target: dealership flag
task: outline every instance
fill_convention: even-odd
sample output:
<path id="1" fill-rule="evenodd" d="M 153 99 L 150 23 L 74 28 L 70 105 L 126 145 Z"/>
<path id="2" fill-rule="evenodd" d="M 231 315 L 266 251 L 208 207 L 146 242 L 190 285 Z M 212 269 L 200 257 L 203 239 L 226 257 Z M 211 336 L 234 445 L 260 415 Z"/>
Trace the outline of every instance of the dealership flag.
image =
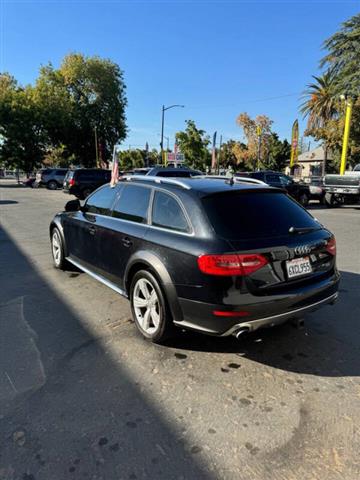
<path id="1" fill-rule="evenodd" d="M 212 154 L 212 166 L 211 164 L 212 169 L 215 169 L 216 167 L 216 137 L 217 133 L 216 130 L 213 136 Z"/>
<path id="2" fill-rule="evenodd" d="M 296 119 L 293 124 L 292 130 L 291 149 L 290 168 L 291 168 L 297 163 L 298 159 L 298 147 L 299 131 L 298 120 Z"/>
<path id="3" fill-rule="evenodd" d="M 118 158 L 116 152 L 116 148 L 114 145 L 113 156 L 112 167 L 112 171 L 110 185 L 112 188 L 118 183 L 119 171 Z"/>

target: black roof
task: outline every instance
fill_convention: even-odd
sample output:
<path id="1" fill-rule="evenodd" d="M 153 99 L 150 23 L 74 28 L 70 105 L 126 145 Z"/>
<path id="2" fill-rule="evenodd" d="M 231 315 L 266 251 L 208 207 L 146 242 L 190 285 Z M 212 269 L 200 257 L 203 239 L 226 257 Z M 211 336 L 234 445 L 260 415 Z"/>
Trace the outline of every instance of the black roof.
<path id="1" fill-rule="evenodd" d="M 195 177 L 189 178 L 184 178 L 148 177 L 139 178 L 138 176 L 131 176 L 129 179 L 131 183 L 136 182 L 149 184 L 148 183 L 165 188 L 180 190 L 179 189 L 183 185 L 184 190 L 195 192 L 205 195 L 209 195 L 221 192 L 240 191 L 256 191 L 270 191 L 280 190 L 267 185 L 243 183 L 244 184 L 237 182 L 231 183 L 227 177 L 223 179 L 199 178 Z"/>
<path id="2" fill-rule="evenodd" d="M 147 175 L 155 176 L 160 172 L 179 173 L 179 176 L 181 176 L 181 172 L 185 172 L 190 174 L 194 173 L 198 175 L 202 174 L 203 173 L 197 170 L 191 169 L 187 167 L 153 167 L 148 171 Z"/>

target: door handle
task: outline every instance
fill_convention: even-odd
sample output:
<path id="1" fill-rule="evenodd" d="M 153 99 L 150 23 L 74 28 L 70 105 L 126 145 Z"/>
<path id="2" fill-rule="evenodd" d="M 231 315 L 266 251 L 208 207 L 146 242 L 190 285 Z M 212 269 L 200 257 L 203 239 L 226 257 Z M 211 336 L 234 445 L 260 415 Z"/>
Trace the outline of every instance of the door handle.
<path id="1" fill-rule="evenodd" d="M 127 237 L 123 237 L 122 240 L 123 245 L 126 247 L 130 247 L 132 245 L 132 241 Z"/>
<path id="2" fill-rule="evenodd" d="M 94 226 L 90 226 L 88 227 L 88 231 L 91 235 L 95 235 L 96 231 L 96 227 Z"/>

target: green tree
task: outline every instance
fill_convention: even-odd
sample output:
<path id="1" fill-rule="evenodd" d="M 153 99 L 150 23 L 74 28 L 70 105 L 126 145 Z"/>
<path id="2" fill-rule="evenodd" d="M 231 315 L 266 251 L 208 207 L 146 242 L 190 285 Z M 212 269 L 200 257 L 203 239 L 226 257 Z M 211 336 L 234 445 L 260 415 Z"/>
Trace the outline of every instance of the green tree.
<path id="1" fill-rule="evenodd" d="M 138 149 L 133 150 L 126 150 L 118 152 L 119 162 L 119 168 L 122 170 L 130 170 L 134 168 L 139 168 L 144 167 L 144 159 L 142 151 Z"/>
<path id="2" fill-rule="evenodd" d="M 322 140 L 324 148 L 323 176 L 325 174 L 328 155 L 329 146 L 334 143 L 332 137 L 334 132 L 332 126 L 334 120 L 338 119 L 339 115 L 339 98 L 336 94 L 336 83 L 337 79 L 334 68 L 327 70 L 322 76 L 313 76 L 315 82 L 308 85 L 303 95 L 304 100 L 300 108 L 301 113 L 307 118 L 307 128 L 304 135 L 310 135 L 318 140 Z"/>
<path id="3" fill-rule="evenodd" d="M 222 144 L 221 150 L 218 154 L 218 158 L 220 159 L 220 166 L 224 168 L 231 166 L 235 170 L 248 170 L 248 164 L 246 160 L 247 156 L 247 148 L 245 144 L 231 139 L 229 141 Z"/>
<path id="4" fill-rule="evenodd" d="M 290 158 L 291 146 L 287 140 L 281 141 L 276 133 L 272 132 L 271 133 L 268 144 L 268 154 L 266 158 L 263 163 L 264 168 L 270 169 L 278 171 L 282 171 L 286 165 L 286 161 Z"/>
<path id="5" fill-rule="evenodd" d="M 96 57 L 86 57 L 81 54 L 70 54 L 65 57 L 59 69 L 54 69 L 51 64 L 41 69 L 35 88 L 36 99 L 42 110 L 43 114 L 42 120 L 44 129 L 53 146 L 64 145 L 70 155 L 75 155 L 77 162 L 89 167 L 94 166 L 96 161 L 95 148 L 95 127 L 97 131 L 98 141 L 104 156 L 104 160 L 110 159 L 113 145 L 125 139 L 127 131 L 125 121 L 125 108 L 127 103 L 123 78 L 123 74 L 118 65 L 109 60 Z"/>
<path id="6" fill-rule="evenodd" d="M 181 152 L 185 155 L 186 163 L 195 168 L 205 169 L 205 167 L 210 165 L 211 159 L 210 153 L 207 148 L 210 142 L 209 138 L 206 134 L 205 131 L 197 128 L 195 122 L 192 120 L 186 120 L 186 130 L 176 133 L 176 140 Z"/>
<path id="7" fill-rule="evenodd" d="M 46 148 L 46 139 L 43 133 L 41 122 L 41 113 L 35 101 L 33 88 L 29 86 L 24 88 L 20 87 L 14 78 L 7 74 L 0 74 L 0 81 L 0 161 L 7 166 L 20 169 L 29 172 L 41 164 Z"/>
<path id="8" fill-rule="evenodd" d="M 259 138 L 257 130 L 259 126 L 261 132 L 260 155 L 261 160 L 267 158 L 268 154 L 268 145 L 271 134 L 271 126 L 273 122 L 270 118 L 265 115 L 258 115 L 254 120 L 245 112 L 240 114 L 239 114 L 236 120 L 237 125 L 242 128 L 246 139 L 246 149 L 242 152 L 243 154 L 244 162 L 248 164 L 247 168 L 254 168 L 257 164 L 259 145 Z"/>
<path id="9" fill-rule="evenodd" d="M 320 66 L 329 68 L 334 72 L 336 80 L 336 94 L 342 94 L 346 93 L 348 94 L 358 96 L 360 89 L 360 71 L 359 67 L 360 63 L 360 12 L 343 23 L 341 29 L 324 42 L 324 47 L 328 52 L 321 61 Z"/>

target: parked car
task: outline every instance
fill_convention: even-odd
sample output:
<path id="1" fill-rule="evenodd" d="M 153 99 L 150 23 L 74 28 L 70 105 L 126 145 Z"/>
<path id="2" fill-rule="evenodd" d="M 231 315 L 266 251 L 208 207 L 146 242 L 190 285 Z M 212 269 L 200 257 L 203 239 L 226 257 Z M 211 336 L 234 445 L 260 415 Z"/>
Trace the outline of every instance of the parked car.
<path id="1" fill-rule="evenodd" d="M 133 176 L 122 179 L 114 188 L 104 185 L 88 197 L 82 208 L 78 199 L 68 202 L 63 212 L 56 215 L 50 225 L 51 245 L 55 268 L 64 269 L 69 262 L 129 299 L 135 324 L 143 336 L 155 342 L 161 342 L 174 332 L 175 327 L 187 328 L 213 335 L 236 335 L 285 322 L 336 300 L 339 280 L 339 274 L 336 265 L 336 243 L 333 235 L 281 189 L 275 189 L 266 185 L 235 182 L 219 179 L 178 179 Z"/>
<path id="2" fill-rule="evenodd" d="M 203 175 L 202 172 L 185 167 L 154 167 L 148 171 L 147 175 L 151 176 L 170 177 L 178 177 L 187 178 L 195 176 Z"/>
<path id="3" fill-rule="evenodd" d="M 325 197 L 325 202 L 328 207 L 333 207 L 340 206 L 344 204 L 352 204 L 360 202 L 360 164 L 357 164 L 352 171 L 347 171 L 344 175 L 336 174 L 329 174 L 325 176 L 324 183 L 326 192 Z"/>
<path id="4" fill-rule="evenodd" d="M 263 181 L 267 184 L 275 187 L 284 189 L 303 206 L 307 206 L 311 197 L 309 186 L 305 184 L 299 182 L 295 182 L 292 178 L 284 174 L 279 172 L 267 171 L 249 172 L 249 176 Z"/>
<path id="5" fill-rule="evenodd" d="M 68 168 L 47 168 L 41 170 L 37 172 L 36 177 L 36 182 L 37 186 L 45 186 L 51 190 L 55 190 L 62 187 L 64 179 L 68 171 Z"/>
<path id="6" fill-rule="evenodd" d="M 325 202 L 325 193 L 326 193 L 323 181 L 324 180 L 320 177 L 311 177 L 310 180 L 309 184 L 310 198 L 312 200 L 317 200 L 322 204 L 326 203 Z"/>
<path id="7" fill-rule="evenodd" d="M 78 170 L 69 171 L 64 180 L 63 185 L 63 191 L 70 194 L 74 195 L 79 199 L 85 199 L 91 193 L 99 187 L 104 184 L 109 182 L 111 178 L 111 171 L 103 169 L 76 169 Z"/>

